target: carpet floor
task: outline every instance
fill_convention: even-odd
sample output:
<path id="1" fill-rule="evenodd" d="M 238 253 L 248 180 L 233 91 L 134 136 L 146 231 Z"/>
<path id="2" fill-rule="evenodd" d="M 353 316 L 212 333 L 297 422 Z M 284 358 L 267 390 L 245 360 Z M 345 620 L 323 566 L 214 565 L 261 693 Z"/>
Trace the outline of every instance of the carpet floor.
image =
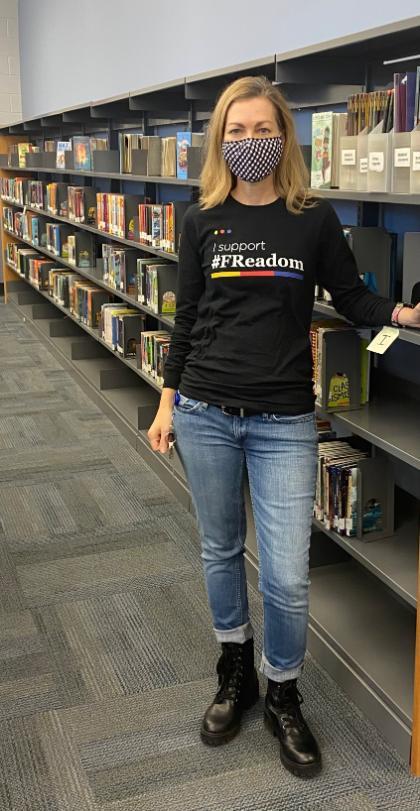
<path id="1" fill-rule="evenodd" d="M 244 715 L 240 734 L 227 745 L 210 749 L 198 737 L 201 719 L 217 688 L 215 665 L 220 652 L 214 636 L 201 567 L 199 539 L 195 521 L 100 409 L 87 396 L 32 329 L 8 305 L 0 305 L 0 811 L 244 811 L 367 811 L 393 809 L 414 811 L 420 807 L 420 781 L 410 775 L 408 766 L 308 652 L 300 686 L 304 701 L 302 711 L 322 747 L 324 769 L 316 778 L 302 782 L 281 766 L 278 743 L 263 726 L 263 707 L 266 679 L 260 674 L 260 701 Z M 263 623 L 261 594 L 249 586 L 249 602 L 255 634 L 256 664 L 260 660 Z"/>

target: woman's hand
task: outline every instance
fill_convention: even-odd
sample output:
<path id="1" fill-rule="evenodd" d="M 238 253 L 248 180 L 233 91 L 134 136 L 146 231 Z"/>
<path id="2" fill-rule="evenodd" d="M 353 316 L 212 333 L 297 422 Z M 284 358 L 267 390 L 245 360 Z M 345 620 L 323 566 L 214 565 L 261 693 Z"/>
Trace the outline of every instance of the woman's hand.
<path id="1" fill-rule="evenodd" d="M 414 328 L 420 328 L 420 302 L 413 308 L 405 307 L 398 311 L 398 323 L 402 326 L 406 326 Z"/>
<path id="2" fill-rule="evenodd" d="M 147 433 L 152 450 L 162 453 L 166 453 L 169 448 L 169 437 L 168 435 L 173 433 L 172 414 L 172 407 L 167 405 L 161 405 L 158 410 L 155 418 Z"/>

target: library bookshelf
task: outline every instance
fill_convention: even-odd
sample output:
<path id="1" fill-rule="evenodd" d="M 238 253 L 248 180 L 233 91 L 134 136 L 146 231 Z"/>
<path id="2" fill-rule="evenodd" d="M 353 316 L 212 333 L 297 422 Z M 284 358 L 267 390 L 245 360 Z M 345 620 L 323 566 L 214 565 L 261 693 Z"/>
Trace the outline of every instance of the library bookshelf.
<path id="1" fill-rule="evenodd" d="M 420 624 L 418 608 L 420 591 L 419 558 L 420 445 L 420 375 L 413 380 L 413 366 L 420 368 L 420 336 L 415 330 L 400 330 L 399 343 L 403 359 L 398 378 L 377 366 L 371 400 L 364 408 L 330 415 L 334 426 L 341 435 L 355 434 L 370 442 L 375 454 L 391 460 L 399 493 L 393 536 L 369 543 L 340 536 L 314 519 L 310 566 L 310 614 L 307 647 L 405 759 L 413 776 L 420 776 Z M 263 74 L 281 85 L 292 109 L 301 116 L 325 105 L 344 104 L 351 93 L 385 86 L 393 70 L 382 65 L 389 53 L 417 53 L 420 17 L 305 49 L 263 58 L 252 62 L 194 76 L 40 116 L 0 129 L 0 156 L 5 156 L 11 143 L 48 138 L 62 139 L 73 135 L 106 132 L 113 150 L 119 131 L 136 128 L 150 135 L 185 129 L 198 132 L 209 117 L 219 91 L 238 75 Z M 6 244 L 11 241 L 27 247 L 32 244 L 11 233 L 3 224 L 3 206 L 23 210 L 23 204 L 0 199 L 3 275 L 6 301 L 50 347 L 98 405 L 106 411 L 127 438 L 190 512 L 195 514 L 180 458 L 151 452 L 146 433 L 159 404 L 160 386 L 132 360 L 116 354 L 99 336 L 97 331 L 81 323 L 71 312 L 22 277 L 6 258 Z M 99 185 L 101 190 L 125 193 L 133 186 L 157 202 L 173 198 L 193 201 L 198 180 L 102 171 L 59 170 L 53 167 L 10 167 L 2 157 L 0 171 L 3 177 L 26 176 L 47 182 L 55 179 L 70 184 Z M 320 193 L 334 201 L 356 206 L 358 225 L 379 224 L 388 205 L 420 215 L 420 196 L 353 193 L 332 189 Z M 63 267 L 68 267 L 147 315 L 147 329 L 171 329 L 174 318 L 157 314 L 125 294 L 106 285 L 95 268 L 77 268 L 38 245 L 34 249 Z M 248 529 L 245 558 L 248 580 L 258 588 L 258 552 L 247 477 L 244 482 Z M 71 223 L 74 228 L 90 232 L 98 241 L 106 239 L 176 263 L 178 255 L 105 234 L 93 225 Z M 333 306 L 317 301 L 313 310 L 325 316 L 336 316 Z M 67 218 L 27 206 L 52 221 L 67 223 Z"/>

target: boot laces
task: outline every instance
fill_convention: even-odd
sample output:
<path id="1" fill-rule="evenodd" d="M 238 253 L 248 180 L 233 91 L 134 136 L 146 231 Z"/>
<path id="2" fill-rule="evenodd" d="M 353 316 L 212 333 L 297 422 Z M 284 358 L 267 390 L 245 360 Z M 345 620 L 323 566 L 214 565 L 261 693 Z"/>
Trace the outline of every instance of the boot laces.
<path id="1" fill-rule="evenodd" d="M 219 675 L 219 688 L 217 694 L 218 703 L 225 699 L 237 701 L 243 676 L 243 658 L 242 651 L 236 644 L 234 648 L 226 644 L 218 664 L 217 668 Z"/>
<path id="2" fill-rule="evenodd" d="M 296 685 L 290 684 L 285 688 L 281 682 L 272 689 L 273 704 L 276 709 L 278 717 L 285 731 L 291 727 L 296 727 L 302 731 L 306 725 L 301 712 L 300 707 L 304 700 L 299 690 Z"/>

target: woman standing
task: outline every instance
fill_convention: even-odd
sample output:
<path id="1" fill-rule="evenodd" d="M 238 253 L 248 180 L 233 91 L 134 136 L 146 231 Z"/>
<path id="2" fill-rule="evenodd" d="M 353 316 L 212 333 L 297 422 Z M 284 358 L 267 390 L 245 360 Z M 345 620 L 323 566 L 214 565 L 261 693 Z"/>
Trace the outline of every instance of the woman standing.
<path id="1" fill-rule="evenodd" d="M 380 325 L 396 322 L 420 327 L 420 306 L 412 310 L 371 293 L 359 278 L 355 261 L 332 205 L 310 195 L 304 162 L 296 139 L 293 118 L 279 90 L 264 77 L 245 77 L 232 82 L 219 97 L 210 121 L 206 158 L 202 173 L 200 203 L 190 206 L 184 218 L 180 244 L 176 318 L 165 370 L 160 406 L 148 433 L 152 449 L 165 454 L 172 429 L 189 484 L 201 536 L 203 568 L 215 635 L 223 650 L 217 664 L 218 690 L 202 721 L 201 736 L 205 743 L 221 745 L 239 732 L 241 714 L 258 700 L 258 677 L 254 665 L 253 630 L 249 616 L 243 552 L 246 532 L 243 478 L 245 463 L 247 467 L 259 555 L 259 584 L 264 606 L 264 640 L 260 670 L 268 679 L 264 711 L 266 724 L 279 739 L 282 763 L 297 776 L 312 776 L 321 770 L 321 751 L 300 710 L 302 697 L 296 683 L 303 670 L 308 620 L 309 552 L 316 471 L 317 441 L 309 334 L 316 283 L 330 291 L 336 310 L 357 324 Z"/>

